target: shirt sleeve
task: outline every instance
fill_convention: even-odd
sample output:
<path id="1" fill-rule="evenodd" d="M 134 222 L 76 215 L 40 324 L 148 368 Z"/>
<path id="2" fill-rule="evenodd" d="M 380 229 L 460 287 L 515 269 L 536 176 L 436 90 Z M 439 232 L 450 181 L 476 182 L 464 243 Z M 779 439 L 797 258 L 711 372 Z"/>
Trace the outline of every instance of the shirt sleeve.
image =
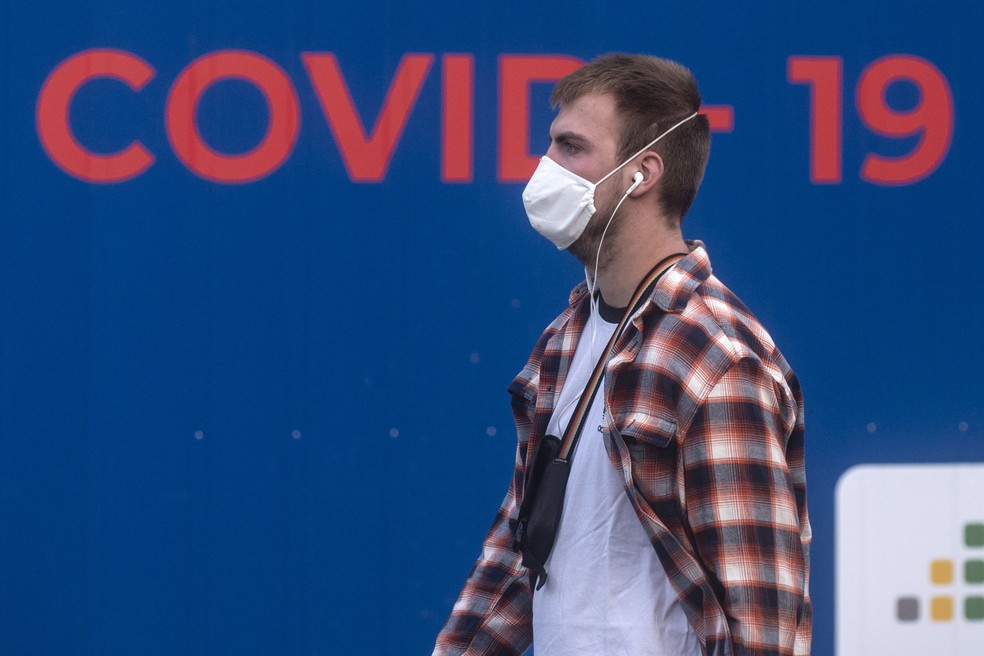
<path id="1" fill-rule="evenodd" d="M 483 550 L 464 586 L 449 618 L 438 636 L 433 656 L 490 656 L 522 654 L 532 642 L 532 599 L 527 571 L 521 564 L 521 556 L 513 549 L 514 527 L 518 516 L 517 487 L 522 480 L 523 470 L 521 452 L 525 445 L 521 442 L 517 450 L 515 472 L 507 493 L 483 545 Z"/>
<path id="2" fill-rule="evenodd" d="M 809 653 L 811 612 L 808 591 L 808 551 L 811 533 L 806 513 L 802 410 L 798 392 L 754 357 L 734 363 L 713 388 L 688 427 L 683 444 L 687 517 L 698 554 L 726 616 L 735 656 L 789 656 Z"/>

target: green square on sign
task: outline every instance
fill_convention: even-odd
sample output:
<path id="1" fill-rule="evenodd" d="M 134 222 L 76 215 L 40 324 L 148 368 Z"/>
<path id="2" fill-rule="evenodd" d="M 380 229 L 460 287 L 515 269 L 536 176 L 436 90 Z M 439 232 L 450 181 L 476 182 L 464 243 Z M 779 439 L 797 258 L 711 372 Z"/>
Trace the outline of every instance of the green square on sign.
<path id="1" fill-rule="evenodd" d="M 965 544 L 969 547 L 984 547 L 984 523 L 970 523 L 965 525 Z"/>
<path id="2" fill-rule="evenodd" d="M 967 597 L 965 600 L 965 615 L 967 620 L 984 620 L 984 597 Z"/>
<path id="3" fill-rule="evenodd" d="M 968 583 L 975 584 L 984 583 L 984 560 L 969 560 L 965 562 L 965 581 Z"/>

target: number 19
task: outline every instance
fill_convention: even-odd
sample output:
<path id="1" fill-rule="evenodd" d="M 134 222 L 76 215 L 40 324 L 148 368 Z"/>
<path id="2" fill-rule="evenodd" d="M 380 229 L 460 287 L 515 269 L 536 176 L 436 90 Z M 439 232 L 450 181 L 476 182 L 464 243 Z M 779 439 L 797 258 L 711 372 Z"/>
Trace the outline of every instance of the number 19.
<path id="1" fill-rule="evenodd" d="M 895 54 L 878 59 L 867 66 L 858 79 L 855 96 L 857 111 L 865 126 L 878 135 L 897 138 L 920 136 L 916 145 L 908 154 L 897 157 L 888 157 L 868 152 L 861 166 L 860 175 L 865 181 L 882 185 L 903 185 L 915 183 L 932 173 L 943 161 L 951 143 L 953 128 L 953 99 L 946 78 L 932 63 L 912 55 Z M 792 56 L 788 58 L 787 77 L 790 83 L 808 84 L 811 88 L 811 139 L 810 176 L 813 183 L 839 183 L 842 178 L 842 58 L 829 56 Z M 918 92 L 918 101 L 910 111 L 897 111 L 886 102 L 886 92 L 891 85 L 902 81 L 912 83 Z"/>

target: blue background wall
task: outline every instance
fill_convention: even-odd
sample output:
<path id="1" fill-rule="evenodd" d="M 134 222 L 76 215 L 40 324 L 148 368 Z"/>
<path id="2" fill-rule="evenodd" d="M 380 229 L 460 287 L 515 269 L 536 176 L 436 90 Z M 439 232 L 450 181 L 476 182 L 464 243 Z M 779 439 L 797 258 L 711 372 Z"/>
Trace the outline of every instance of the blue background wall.
<path id="1" fill-rule="evenodd" d="M 982 297 L 980 172 L 984 11 L 978 3 L 772 3 L 430 2 L 321 3 L 302 0 L 259 6 L 226 1 L 149 3 L 4 0 L 0 13 L 0 654 L 427 654 L 466 576 L 507 484 L 515 443 L 505 389 L 541 330 L 563 306 L 581 268 L 530 230 L 519 199 L 523 183 L 503 180 L 498 172 L 500 57 L 519 53 L 589 58 L 613 50 L 653 53 L 683 61 L 696 73 L 706 103 L 733 107 L 734 130 L 716 133 L 705 183 L 684 232 L 707 243 L 717 274 L 755 310 L 798 371 L 807 396 L 809 493 L 814 532 L 815 655 L 833 654 L 834 485 L 844 470 L 858 463 L 984 460 Z M 198 57 L 231 48 L 259 53 L 281 66 L 298 93 L 300 132 L 287 160 L 276 171 L 248 184 L 221 184 L 198 177 L 178 160 L 165 133 L 165 102 L 174 79 Z M 952 92 L 953 116 L 933 119 L 933 130 L 950 121 L 954 135 L 942 161 L 921 180 L 891 186 L 868 183 L 858 174 L 866 153 L 900 156 L 918 147 L 919 137 L 885 138 L 861 123 L 853 94 L 862 70 L 881 58 L 903 53 L 935 65 Z M 45 80 L 65 58 L 93 48 L 118 48 L 148 61 L 156 74 L 138 93 L 113 80 L 95 80 L 78 91 L 69 114 L 74 134 L 89 150 L 111 154 L 137 139 L 157 158 L 148 170 L 124 183 L 96 184 L 65 173 L 42 148 L 34 113 Z M 305 52 L 334 52 L 365 126 L 373 125 L 400 59 L 409 52 L 436 56 L 381 182 L 352 182 L 300 56 Z M 844 71 L 841 182 L 815 185 L 810 176 L 811 89 L 787 79 L 790 57 L 839 57 Z M 441 181 L 441 64 L 447 52 L 474 56 L 474 169 L 470 182 Z M 204 94 L 197 115 L 202 137 L 220 153 L 243 153 L 263 139 L 269 114 L 262 95 L 246 82 L 224 81 Z M 531 89 L 531 154 L 546 149 L 549 83 Z M 903 80 L 890 86 L 885 102 L 900 113 L 919 103 L 918 87 Z"/>

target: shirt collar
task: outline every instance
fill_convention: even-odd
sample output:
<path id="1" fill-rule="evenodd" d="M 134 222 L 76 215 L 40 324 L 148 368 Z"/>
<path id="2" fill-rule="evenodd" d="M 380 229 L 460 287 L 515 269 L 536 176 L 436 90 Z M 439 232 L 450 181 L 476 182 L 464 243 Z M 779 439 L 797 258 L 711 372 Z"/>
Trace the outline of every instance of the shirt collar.
<path id="1" fill-rule="evenodd" d="M 658 308 L 668 313 L 677 313 L 684 309 L 695 289 L 706 281 L 710 277 L 712 270 L 709 258 L 702 241 L 689 239 L 686 243 L 690 250 L 689 254 L 682 259 L 660 279 L 650 299 Z M 587 284 L 582 281 L 570 292 L 569 301 L 571 307 L 587 297 Z"/>
<path id="2" fill-rule="evenodd" d="M 651 298 L 652 302 L 663 311 L 669 313 L 681 312 L 686 306 L 695 290 L 711 276 L 712 270 L 709 257 L 701 241 L 695 240 L 686 242 L 691 252 L 682 259 L 659 280 Z"/>

